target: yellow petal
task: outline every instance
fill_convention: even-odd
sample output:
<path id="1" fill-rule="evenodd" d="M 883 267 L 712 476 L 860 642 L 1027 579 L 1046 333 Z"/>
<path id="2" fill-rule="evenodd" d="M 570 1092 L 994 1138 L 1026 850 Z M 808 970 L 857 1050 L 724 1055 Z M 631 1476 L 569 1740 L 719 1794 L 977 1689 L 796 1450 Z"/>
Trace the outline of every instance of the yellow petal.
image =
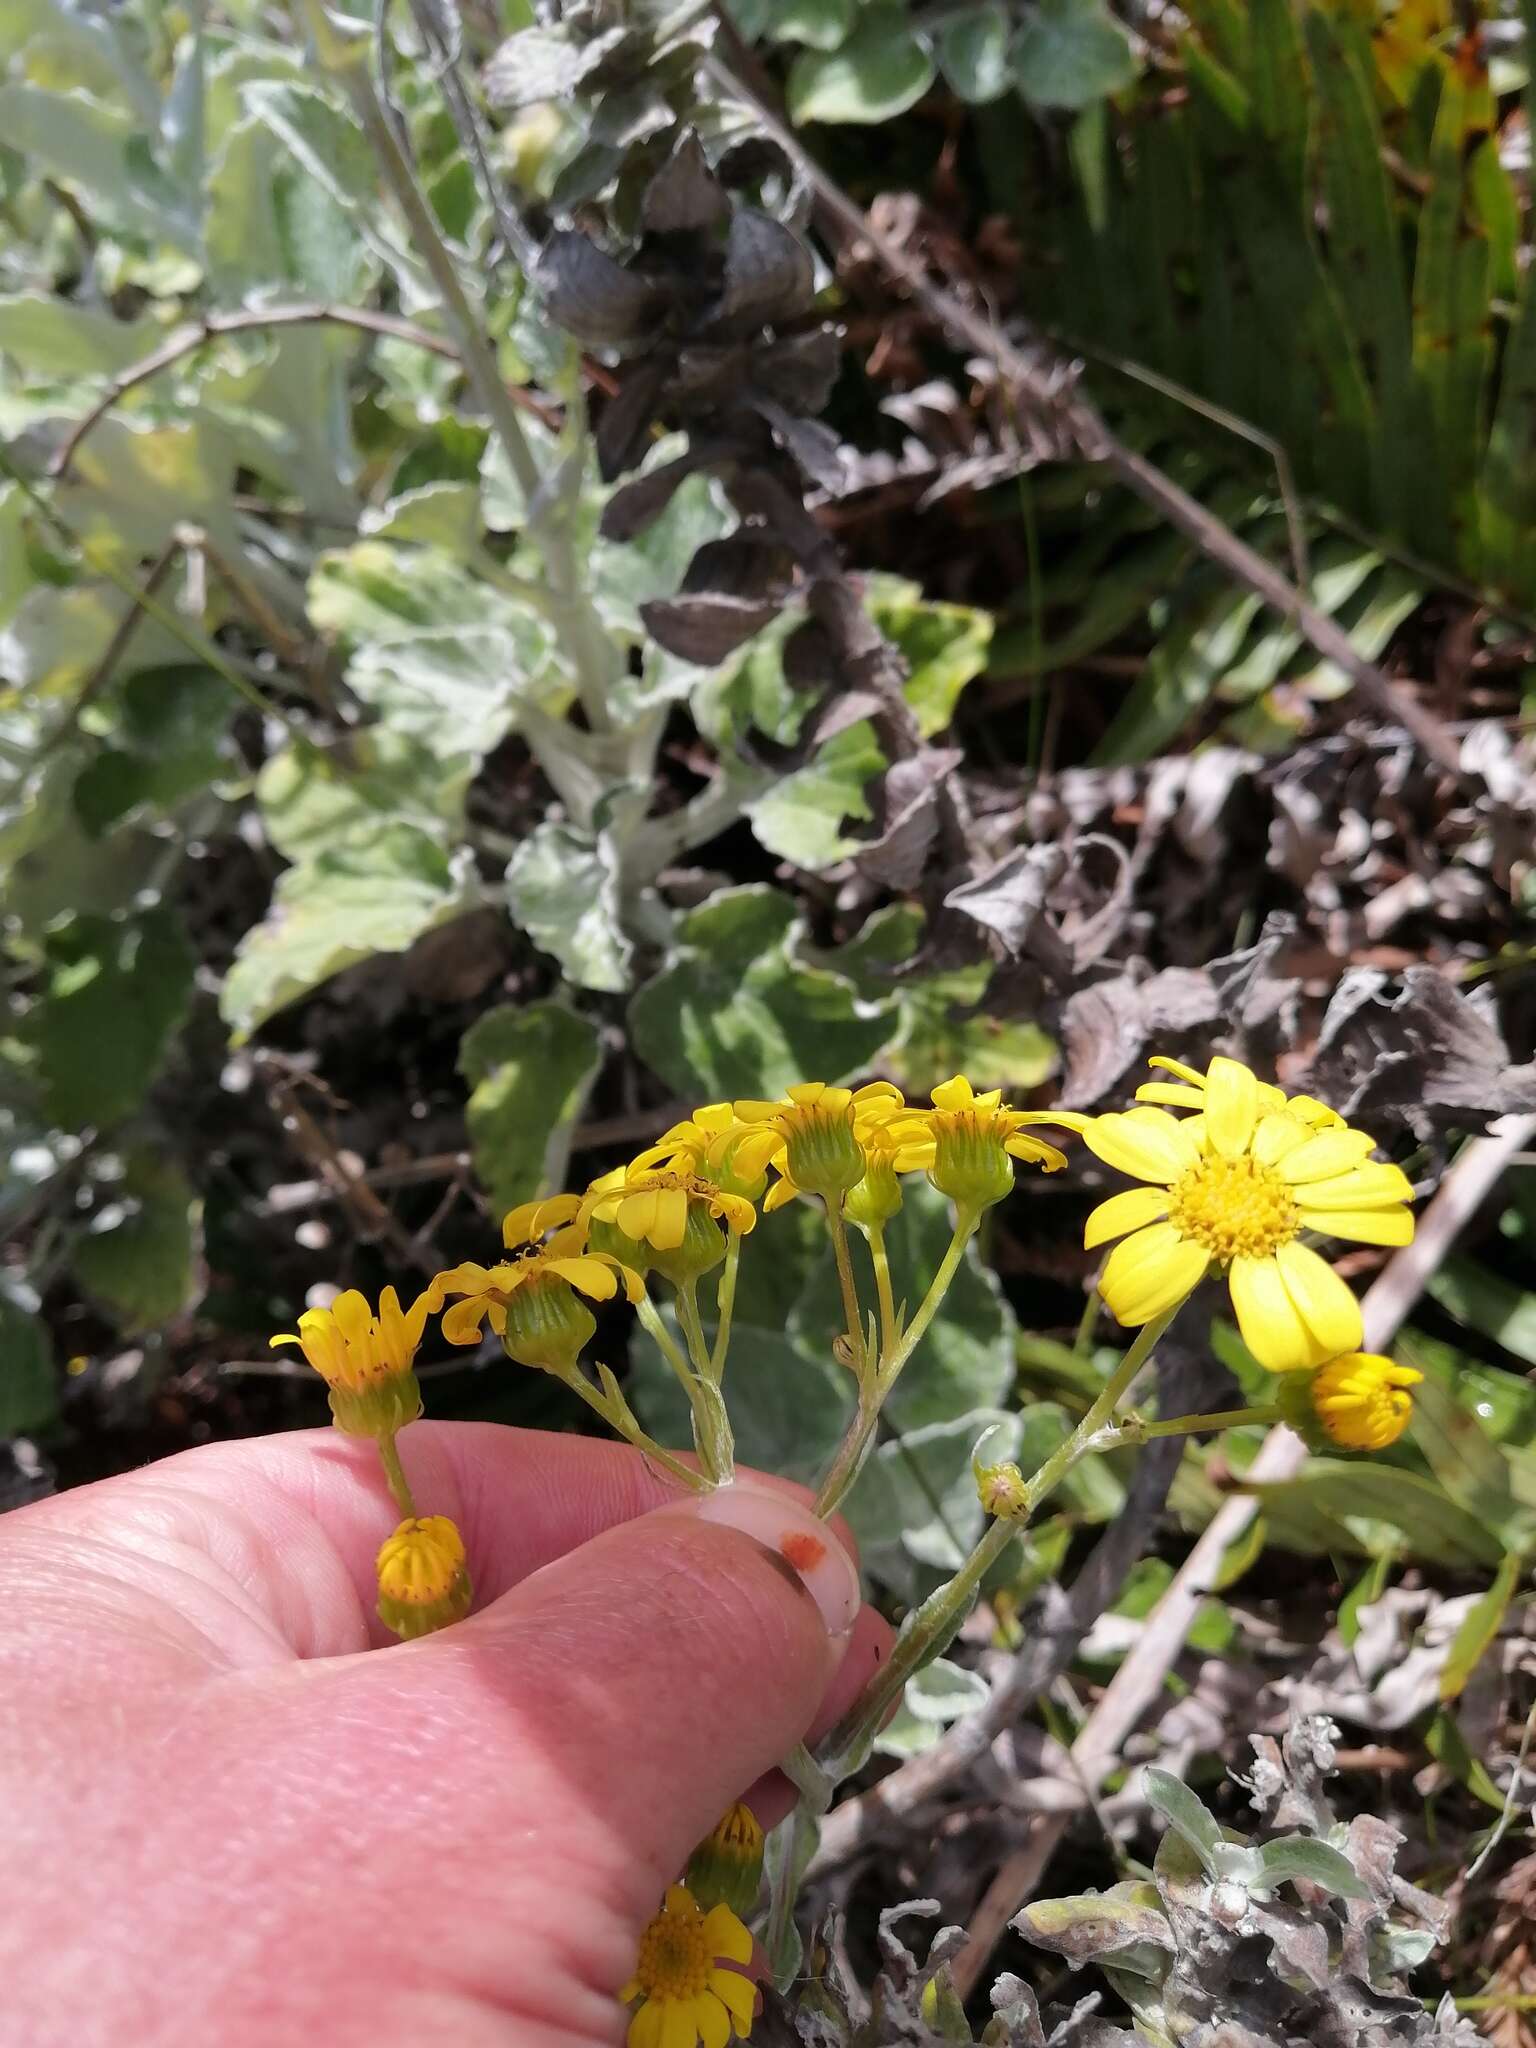
<path id="1" fill-rule="evenodd" d="M 617 1290 L 617 1281 L 612 1266 L 593 1255 L 545 1260 L 545 1268 L 595 1300 L 604 1301 L 613 1297 Z"/>
<path id="2" fill-rule="evenodd" d="M 661 2022 L 656 2048 L 697 2048 L 698 2032 L 695 2016 L 697 2002 L 691 1998 L 686 2000 L 668 1999 L 660 2002 Z"/>
<path id="3" fill-rule="evenodd" d="M 784 1103 L 752 1099 L 736 1100 L 733 1105 L 735 1116 L 744 1123 L 753 1124 L 765 1122 L 778 1117 L 784 1113 Z"/>
<path id="4" fill-rule="evenodd" d="M 1298 1211 L 1302 1226 L 1343 1240 L 1378 1245 L 1398 1247 L 1412 1243 L 1416 1223 L 1410 1211 L 1396 1204 L 1374 1209 L 1350 1210 L 1312 1210 L 1303 1202 Z"/>
<path id="5" fill-rule="evenodd" d="M 269 1348 L 276 1348 L 286 1345 L 300 1345 L 302 1340 L 295 1332 L 272 1336 L 269 1340 Z"/>
<path id="6" fill-rule="evenodd" d="M 1412 1184 L 1397 1166 L 1381 1162 L 1369 1162 L 1325 1180 L 1309 1182 L 1296 1190 L 1297 1203 L 1313 1210 L 1344 1209 L 1352 1210 L 1404 1203 L 1412 1199 Z"/>
<path id="7" fill-rule="evenodd" d="M 1127 1326 L 1140 1326 L 1185 1299 L 1203 1277 L 1211 1255 L 1192 1240 L 1182 1238 L 1170 1223 L 1151 1223 L 1120 1243 L 1110 1255 L 1098 1285 L 1101 1294 L 1118 1321 Z"/>
<path id="8" fill-rule="evenodd" d="M 1165 1105 L 1172 1107 L 1185 1107 L 1204 1108 L 1205 1094 L 1203 1089 L 1182 1084 L 1164 1083 L 1150 1083 L 1139 1086 L 1135 1092 L 1136 1102 Z"/>
<path id="9" fill-rule="evenodd" d="M 440 1327 L 443 1338 L 451 1344 L 463 1345 L 479 1343 L 482 1324 L 489 1306 L 488 1298 L 482 1294 L 454 1303 L 443 1316 Z"/>
<path id="10" fill-rule="evenodd" d="M 711 1956 L 743 1964 L 750 1963 L 753 1952 L 752 1935 L 729 1906 L 718 1904 L 705 1915 L 703 1931 Z"/>
<path id="11" fill-rule="evenodd" d="M 750 2024 L 755 2011 L 757 1994 L 755 1986 L 751 1980 L 735 1971 L 723 1968 L 710 1971 L 708 1982 L 710 1990 L 723 2000 L 740 2028 Z"/>
<path id="12" fill-rule="evenodd" d="M 743 1197 L 722 1191 L 713 1205 L 724 1218 L 731 1230 L 741 1235 L 747 1234 L 755 1227 L 756 1213 L 752 1203 Z"/>
<path id="13" fill-rule="evenodd" d="M 707 1990 L 696 2002 L 695 2015 L 703 2048 L 727 2048 L 732 2031 L 730 2014 L 722 2001 Z"/>
<path id="14" fill-rule="evenodd" d="M 1196 1160 L 1197 1155 L 1186 1139 L 1178 1119 L 1164 1111 L 1151 1109 L 1135 1113 L 1110 1114 L 1090 1120 L 1081 1133 L 1090 1150 L 1106 1163 L 1143 1181 L 1166 1185 L 1179 1178 Z"/>
<path id="15" fill-rule="evenodd" d="M 1360 1167 L 1374 1148 L 1374 1140 L 1367 1133 L 1345 1129 L 1328 1131 L 1309 1137 L 1305 1143 L 1285 1154 L 1277 1169 L 1284 1180 L 1293 1185 L 1333 1179 Z"/>
<path id="16" fill-rule="evenodd" d="M 631 2020 L 627 2037 L 627 2048 L 658 2048 L 662 2021 L 662 2007 L 658 2001 L 648 1999 Z"/>
<path id="17" fill-rule="evenodd" d="M 1360 1348 L 1363 1341 L 1363 1325 L 1360 1305 L 1355 1295 L 1329 1264 L 1311 1249 L 1295 1242 L 1280 1247 L 1275 1256 L 1287 1290 L 1315 1344 L 1314 1364 Z"/>
<path id="18" fill-rule="evenodd" d="M 1274 1165 L 1308 1141 L 1310 1134 L 1301 1122 L 1281 1112 L 1271 1112 L 1262 1115 L 1256 1127 L 1251 1147 L 1251 1156 L 1262 1165 Z"/>
<path id="19" fill-rule="evenodd" d="M 788 1177 L 780 1177 L 768 1191 L 763 1201 L 763 1213 L 772 1213 L 787 1205 L 800 1195 L 801 1191 Z"/>
<path id="20" fill-rule="evenodd" d="M 348 1289 L 339 1294 L 331 1304 L 329 1312 L 348 1345 L 366 1345 L 371 1335 L 373 1316 L 365 1297 L 358 1290 Z M 305 1319 L 301 1317 L 301 1330 Z"/>
<path id="21" fill-rule="evenodd" d="M 1273 1258 L 1238 1257 L 1232 1262 L 1228 1280 L 1242 1338 L 1259 1364 L 1269 1371 L 1278 1372 L 1307 1369 L 1315 1363 L 1307 1329 Z"/>
<path id="22" fill-rule="evenodd" d="M 620 1231 L 637 1241 L 652 1242 L 658 1213 L 659 1191 L 652 1187 L 632 1192 L 625 1196 L 614 1211 L 613 1220 Z"/>
<path id="23" fill-rule="evenodd" d="M 1251 1069 L 1239 1062 L 1217 1056 L 1210 1062 L 1205 1093 L 1205 1115 L 1210 1144 L 1224 1158 L 1238 1158 L 1247 1151 L 1259 1117 L 1258 1081 Z"/>
<path id="24" fill-rule="evenodd" d="M 1098 1205 L 1087 1218 L 1084 1230 L 1084 1248 L 1092 1249 L 1165 1216 L 1168 1208 L 1168 1194 L 1160 1187 L 1139 1187 L 1118 1193 Z"/>
<path id="25" fill-rule="evenodd" d="M 438 1301 L 448 1294 L 467 1294 L 484 1292 L 491 1283 L 491 1272 L 482 1265 L 472 1262 L 465 1262 L 456 1267 L 439 1273 L 431 1284 Z"/>
<path id="26" fill-rule="evenodd" d="M 1171 1073 L 1180 1079 L 1204 1090 L 1206 1078 L 1198 1069 L 1170 1057 L 1158 1055 L 1150 1056 L 1147 1063 L 1153 1068 Z"/>

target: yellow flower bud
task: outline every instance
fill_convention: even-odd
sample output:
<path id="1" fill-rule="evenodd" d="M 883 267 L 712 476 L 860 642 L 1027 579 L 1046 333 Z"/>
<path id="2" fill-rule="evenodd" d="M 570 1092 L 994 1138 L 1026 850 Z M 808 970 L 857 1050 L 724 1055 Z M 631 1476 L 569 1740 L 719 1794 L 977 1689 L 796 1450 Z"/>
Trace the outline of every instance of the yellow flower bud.
<path id="1" fill-rule="evenodd" d="M 895 1167 L 895 1143 L 881 1131 L 875 1131 L 864 1144 L 865 1171 L 863 1177 L 847 1194 L 843 1207 L 847 1220 L 866 1230 L 880 1230 L 897 1214 L 903 1204 L 903 1193 Z"/>
<path id="2" fill-rule="evenodd" d="M 461 1619 L 469 1610 L 472 1594 L 463 1541 L 452 1519 L 441 1515 L 403 1520 L 381 1547 L 376 1560 L 379 1618 L 400 1637 L 410 1639 L 431 1633 Z"/>
<path id="3" fill-rule="evenodd" d="M 978 1496 L 985 1512 L 998 1519 L 1027 1521 L 1029 1513 L 1027 1484 L 1017 1463 L 1004 1462 L 976 1468 L 975 1474 Z"/>
<path id="4" fill-rule="evenodd" d="M 409 1310 L 402 1310 L 394 1287 L 384 1288 L 376 1317 L 362 1294 L 353 1289 L 340 1293 L 329 1307 L 307 1310 L 299 1319 L 298 1331 L 271 1338 L 272 1347 L 297 1344 L 310 1365 L 326 1380 L 335 1425 L 347 1433 L 380 1439 L 392 1436 L 422 1413 L 422 1401 L 412 1365 L 429 1310 L 436 1304 L 431 1289 L 419 1296 Z"/>
<path id="5" fill-rule="evenodd" d="M 764 1850 L 764 1831 L 750 1808 L 739 1802 L 729 1810 L 709 1836 L 696 1848 L 684 1878 L 688 1889 L 705 1909 L 723 1903 L 739 1916 L 746 1917 L 755 1906 L 761 1884 Z"/>
<path id="6" fill-rule="evenodd" d="M 1410 1388 L 1422 1381 L 1422 1374 L 1385 1356 L 1355 1352 L 1334 1359 L 1309 1376 L 1289 1375 L 1281 1383 L 1280 1404 L 1285 1417 L 1314 1449 L 1338 1448 L 1364 1452 L 1384 1450 L 1397 1440 L 1408 1426 L 1414 1405 Z"/>
<path id="7" fill-rule="evenodd" d="M 663 1248 L 651 1247 L 652 1266 L 675 1286 L 683 1286 L 710 1271 L 723 1260 L 726 1250 L 726 1235 L 704 1204 L 689 1202 L 682 1240 L 677 1246 Z"/>

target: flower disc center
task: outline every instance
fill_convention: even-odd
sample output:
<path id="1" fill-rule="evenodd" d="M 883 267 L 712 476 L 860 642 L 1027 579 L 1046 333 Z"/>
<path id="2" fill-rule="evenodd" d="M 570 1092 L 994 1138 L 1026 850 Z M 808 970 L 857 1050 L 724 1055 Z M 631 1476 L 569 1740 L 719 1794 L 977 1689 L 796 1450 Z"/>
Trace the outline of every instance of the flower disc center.
<path id="1" fill-rule="evenodd" d="M 1272 1170 L 1247 1155 L 1233 1160 L 1208 1155 L 1175 1182 L 1170 1191 L 1169 1220 L 1182 1235 L 1203 1245 L 1224 1265 L 1239 1256 L 1268 1257 L 1296 1236 L 1301 1223 L 1289 1186 Z"/>
<path id="2" fill-rule="evenodd" d="M 706 1990 L 713 1961 L 704 1932 L 704 1916 L 696 1910 L 665 1911 L 652 1920 L 642 1937 L 635 1977 L 647 1997 L 658 1999 L 692 1999 Z"/>

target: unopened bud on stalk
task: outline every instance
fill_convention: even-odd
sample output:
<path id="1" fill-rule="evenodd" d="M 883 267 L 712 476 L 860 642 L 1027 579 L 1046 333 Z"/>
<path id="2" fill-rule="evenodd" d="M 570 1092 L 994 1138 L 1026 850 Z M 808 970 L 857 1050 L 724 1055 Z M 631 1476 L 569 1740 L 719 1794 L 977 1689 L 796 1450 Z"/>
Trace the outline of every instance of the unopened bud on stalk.
<path id="1" fill-rule="evenodd" d="M 1011 1461 L 978 1467 L 975 1474 L 978 1496 L 985 1512 L 998 1519 L 1027 1521 L 1030 1511 L 1027 1484 L 1019 1466 Z"/>
<path id="2" fill-rule="evenodd" d="M 704 1908 L 725 1904 L 740 1917 L 747 1917 L 755 1907 L 761 1885 L 765 1834 L 753 1811 L 740 1801 L 729 1810 L 709 1836 L 696 1848 L 684 1878 L 688 1888 Z"/>
<path id="3" fill-rule="evenodd" d="M 381 1548 L 376 1561 L 379 1618 L 402 1639 L 414 1639 L 450 1625 L 468 1613 L 472 1597 L 464 1546 L 456 1525 L 446 1516 L 435 1516 L 403 1520 Z"/>

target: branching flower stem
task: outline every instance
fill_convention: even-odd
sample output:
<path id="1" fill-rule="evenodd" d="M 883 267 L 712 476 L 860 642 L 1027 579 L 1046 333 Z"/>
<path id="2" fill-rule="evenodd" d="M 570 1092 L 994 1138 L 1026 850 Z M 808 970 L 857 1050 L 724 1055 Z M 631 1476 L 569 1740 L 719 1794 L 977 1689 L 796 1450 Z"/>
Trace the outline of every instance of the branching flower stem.
<path id="1" fill-rule="evenodd" d="M 1019 1531 L 1093 1443 L 1144 1366 L 1176 1312 L 1172 1310 L 1144 1326 L 1076 1428 L 1027 1481 L 1024 1503 L 1016 1516 L 992 1522 L 955 1576 L 933 1593 L 906 1620 L 889 1661 L 829 1737 L 820 1760 L 824 1773 L 836 1783 L 861 1766 L 890 1706 L 900 1698 L 908 1678 L 951 1641 L 986 1576 Z"/>
<path id="2" fill-rule="evenodd" d="M 980 1223 L 980 1210 L 959 1210 L 953 1236 L 925 1297 L 906 1330 L 896 1335 L 894 1308 L 887 1310 L 890 1287 L 888 1264 L 885 1269 L 882 1320 L 887 1323 L 892 1335 L 882 1339 L 881 1355 L 871 1372 L 867 1367 L 859 1372 L 859 1402 L 854 1416 L 818 1494 L 815 1511 L 825 1519 L 835 1512 L 856 1478 L 871 1445 L 881 1409 L 899 1375 L 925 1335 L 960 1266 L 966 1247 Z M 876 1269 L 878 1288 L 884 1244 Z M 848 1287 L 852 1286 L 851 1260 L 848 1269 Z M 850 1315 L 858 1314 L 856 1295 Z M 834 1247 L 840 1241 L 834 1224 Z"/>

